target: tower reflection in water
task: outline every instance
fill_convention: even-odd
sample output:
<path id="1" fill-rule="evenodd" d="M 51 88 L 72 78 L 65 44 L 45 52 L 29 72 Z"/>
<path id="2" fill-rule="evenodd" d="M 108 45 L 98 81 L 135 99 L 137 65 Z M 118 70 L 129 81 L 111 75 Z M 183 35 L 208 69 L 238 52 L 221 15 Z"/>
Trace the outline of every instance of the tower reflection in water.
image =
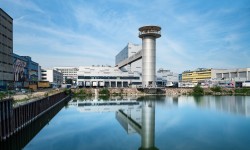
<path id="1" fill-rule="evenodd" d="M 128 109 L 129 110 L 118 110 L 116 113 L 116 118 L 119 122 L 124 128 L 128 133 L 132 131 L 131 128 L 135 130 L 141 137 L 141 148 L 140 146 L 139 150 L 155 150 L 159 149 L 155 147 L 155 105 L 154 101 L 142 101 L 141 103 L 141 107 L 142 111 L 138 111 L 140 112 L 141 120 L 137 118 L 135 118 L 136 115 L 130 112 L 132 112 L 132 111 Z M 134 111 L 135 113 L 137 112 L 135 111 Z"/>

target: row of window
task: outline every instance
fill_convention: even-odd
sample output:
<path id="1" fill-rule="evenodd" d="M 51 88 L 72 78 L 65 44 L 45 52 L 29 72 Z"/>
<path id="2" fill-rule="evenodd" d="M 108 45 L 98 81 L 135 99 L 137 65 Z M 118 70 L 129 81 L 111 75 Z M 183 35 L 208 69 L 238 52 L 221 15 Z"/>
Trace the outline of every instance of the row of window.
<path id="1" fill-rule="evenodd" d="M 0 25 L 11 33 L 12 33 L 12 30 L 8 28 L 4 25 L 0 23 Z"/>
<path id="2" fill-rule="evenodd" d="M 11 68 L 13 64 L 5 62 L 4 62 L 0 60 L 0 63 L 5 64 L 11 65 Z"/>
<path id="3" fill-rule="evenodd" d="M 4 52 L 1 52 L 0 50 L 0 54 L 10 56 L 8 57 L 12 57 L 13 56 Z"/>
<path id="4" fill-rule="evenodd" d="M 4 71 L 0 70 L 0 72 L 6 73 L 13 74 L 13 72 Z"/>
<path id="5" fill-rule="evenodd" d="M 0 44 L 11 49 L 12 49 L 12 47 L 7 45 L 7 44 L 0 42 Z"/>
<path id="6" fill-rule="evenodd" d="M 5 16 L 1 14 L 1 17 L 12 25 L 12 21 L 9 21 Z"/>
<path id="7" fill-rule="evenodd" d="M 139 77 L 122 77 L 108 76 L 78 76 L 78 79 L 117 79 L 132 80 L 138 80 L 141 78 Z"/>
<path id="8" fill-rule="evenodd" d="M 12 39 L 8 37 L 8 36 L 3 33 L 0 33 L 0 35 L 1 35 L 5 38 L 11 41 L 12 41 Z"/>

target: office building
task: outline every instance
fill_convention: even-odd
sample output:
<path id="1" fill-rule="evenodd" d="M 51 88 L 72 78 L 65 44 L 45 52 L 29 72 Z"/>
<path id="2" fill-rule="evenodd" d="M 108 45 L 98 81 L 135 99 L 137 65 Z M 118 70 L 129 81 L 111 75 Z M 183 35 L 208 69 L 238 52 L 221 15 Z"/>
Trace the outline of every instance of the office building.
<path id="1" fill-rule="evenodd" d="M 13 53 L 13 67 L 14 79 L 15 87 L 28 87 L 29 84 L 36 84 L 39 79 L 39 64 L 31 59 L 31 57 L 27 56 L 21 56 L 17 54 Z"/>
<path id="2" fill-rule="evenodd" d="M 61 86 L 61 85 L 63 82 L 63 74 L 60 72 L 56 70 L 52 69 L 42 69 L 42 81 L 49 81 L 52 86 L 52 87 L 56 87 Z"/>
<path id="3" fill-rule="evenodd" d="M 13 87 L 13 81 L 14 77 L 13 72 L 13 56 L 12 58 L 13 52 L 13 20 L 5 11 L 0 8 L 0 89 L 5 89 Z"/>
<path id="4" fill-rule="evenodd" d="M 190 82 L 194 83 L 203 82 L 206 80 L 208 80 L 212 78 L 211 70 L 213 69 L 199 68 L 193 71 L 184 71 L 182 74 L 182 82 Z"/>
<path id="5" fill-rule="evenodd" d="M 233 87 L 241 87 L 243 82 L 248 81 L 250 80 L 250 68 L 246 68 L 228 69 L 212 69 L 198 68 L 197 70 L 191 71 L 184 71 L 182 74 L 182 80 L 183 82 L 198 83 L 208 83 L 208 81 L 210 82 L 209 85 L 212 86 Z"/>
<path id="6" fill-rule="evenodd" d="M 58 71 L 62 73 L 63 75 L 63 83 L 66 83 L 66 80 L 71 79 L 73 81 L 73 85 L 77 80 L 77 71 L 79 70 L 78 67 L 54 67 L 53 69 Z"/>
<path id="7" fill-rule="evenodd" d="M 27 60 L 28 72 L 28 77 L 29 75 L 28 80 L 31 84 L 31 82 L 36 83 L 38 80 L 38 76 L 39 64 L 36 62 L 32 61 L 31 57 L 29 56 L 21 56 L 23 57 Z"/>
<path id="8" fill-rule="evenodd" d="M 14 85 L 15 83 L 14 87 L 28 87 L 28 85 L 33 84 L 37 84 L 37 81 L 39 81 L 38 77 L 39 75 L 39 64 L 35 62 L 30 58 L 32 57 L 26 56 L 21 56 L 17 54 L 13 53 L 13 61 Z"/>

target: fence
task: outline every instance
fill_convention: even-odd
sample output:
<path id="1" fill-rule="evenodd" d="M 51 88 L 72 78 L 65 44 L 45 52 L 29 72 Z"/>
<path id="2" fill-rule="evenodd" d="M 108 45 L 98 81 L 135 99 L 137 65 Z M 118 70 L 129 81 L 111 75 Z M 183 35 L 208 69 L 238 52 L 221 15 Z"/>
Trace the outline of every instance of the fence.
<path id="1" fill-rule="evenodd" d="M 9 99 L 0 101 L 0 141 L 4 140 L 10 136 L 14 133 L 21 129 L 49 110 L 59 103 L 65 99 L 66 99 L 67 95 L 63 92 L 62 92 L 39 100 L 30 102 L 16 107 L 13 107 L 13 99 Z"/>

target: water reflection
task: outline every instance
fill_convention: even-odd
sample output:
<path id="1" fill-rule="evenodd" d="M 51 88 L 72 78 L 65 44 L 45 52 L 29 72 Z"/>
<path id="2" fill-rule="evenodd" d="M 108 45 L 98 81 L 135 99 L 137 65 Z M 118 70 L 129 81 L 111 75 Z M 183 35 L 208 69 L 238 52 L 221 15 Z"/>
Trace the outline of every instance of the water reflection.
<path id="1" fill-rule="evenodd" d="M 203 140 L 209 139 L 217 139 L 210 142 L 217 146 L 216 142 L 221 142 L 225 144 L 229 144 L 238 139 L 238 142 L 245 144 L 244 140 L 250 137 L 242 134 L 249 129 L 249 118 L 238 117 L 235 115 L 223 119 L 227 121 L 227 129 L 231 129 L 228 134 L 224 129 L 223 122 L 218 121 L 217 119 L 221 119 L 221 115 L 217 115 L 217 113 L 211 113 L 212 116 L 202 116 L 210 114 L 211 112 L 199 113 L 205 109 L 213 110 L 231 114 L 238 114 L 244 116 L 250 116 L 250 97 L 236 96 L 213 96 L 195 97 L 189 96 L 169 97 L 163 96 L 139 97 L 135 96 L 131 97 L 123 96 L 114 96 L 116 97 L 111 97 L 107 100 L 102 100 L 98 97 L 89 98 L 84 100 L 74 99 L 68 103 L 68 106 L 73 106 L 74 108 L 64 112 L 62 115 L 64 119 L 60 120 L 60 124 L 62 121 L 63 127 L 61 131 L 56 129 L 61 127 L 54 124 L 53 130 L 61 132 L 65 132 L 65 137 L 68 136 L 64 126 L 64 124 L 66 128 L 67 124 L 65 120 L 69 120 L 73 118 L 73 122 L 77 117 L 77 123 L 68 123 L 74 126 L 78 123 L 80 128 L 82 124 L 88 125 L 88 117 L 96 116 L 100 113 L 94 113 L 90 114 L 89 112 L 114 112 L 107 114 L 108 118 L 117 124 L 118 131 L 122 127 L 130 136 L 128 137 L 132 139 L 136 136 L 130 134 L 140 135 L 141 142 L 133 140 L 134 143 L 138 143 L 137 147 L 133 144 L 137 149 L 159 149 L 157 148 L 165 149 L 172 146 L 174 147 L 181 144 L 186 146 L 190 144 L 197 144 L 206 145 L 206 143 L 202 143 Z M 20 135 L 14 137 L 7 142 L 4 147 L 0 146 L 0 149 L 21 149 L 36 135 L 61 108 L 60 106 L 54 113 L 33 124 L 23 132 L 20 132 Z M 82 116 L 82 112 L 87 114 L 87 119 L 82 122 L 78 119 L 78 115 Z M 76 133 L 81 131 L 77 128 L 72 133 L 76 134 L 76 140 L 83 138 Z M 175 120 L 179 117 L 180 124 L 171 125 L 171 120 Z M 219 123 L 212 126 L 206 126 L 206 124 L 211 123 L 211 120 L 214 120 Z M 214 133 L 222 132 L 223 137 L 215 138 Z M 121 134 L 116 136 L 117 139 L 123 140 L 125 136 Z M 229 135 L 227 136 L 233 140 L 224 141 L 224 135 Z M 44 135 L 53 134 L 52 130 L 47 130 Z M 87 133 L 95 135 L 96 130 L 85 132 Z M 191 139 L 187 142 L 183 137 L 190 137 Z M 55 141 L 60 141 L 62 136 L 58 136 Z M 114 116 L 109 114 L 115 114 L 116 120 L 113 120 Z M 189 127 L 191 126 L 196 126 L 195 130 Z M 192 141 L 192 137 L 200 139 Z M 241 122 L 243 122 L 236 125 L 234 122 Z M 169 135 L 175 135 L 174 139 Z M 81 113 L 76 113 L 76 109 Z M 64 146 L 64 143 L 57 142 L 59 143 Z M 118 121 L 120 125 L 118 125 L 116 121 Z M 95 128 L 100 128 L 101 125 Z M 64 115 L 68 113 L 71 115 Z M 157 124 L 159 128 L 155 127 Z M 102 130 L 107 129 L 103 127 Z M 49 147 L 51 143 L 48 142 Z M 182 107 L 186 107 L 183 110 Z M 68 112 L 74 112 L 72 114 Z M 85 136 L 87 134 L 81 134 Z M 116 126 L 111 126 L 115 128 Z"/>
<path id="2" fill-rule="evenodd" d="M 141 137 L 141 146 L 138 150 L 155 150 L 159 149 L 155 147 L 155 102 L 154 100 L 164 99 L 166 97 L 153 96 L 149 96 L 151 97 L 140 97 L 135 100 L 134 98 L 128 97 L 125 99 L 112 99 L 109 101 L 92 100 L 84 101 L 80 101 L 74 100 L 68 103 L 71 105 L 77 106 L 79 111 L 82 112 L 115 112 L 116 114 L 116 119 L 125 130 L 128 134 L 134 133 L 138 133 Z"/>
<path id="3" fill-rule="evenodd" d="M 182 96 L 178 97 L 166 97 L 165 102 L 167 105 L 171 107 L 176 106 L 181 107 L 186 105 L 193 106 L 197 106 L 204 109 L 209 109 L 223 112 L 227 113 L 231 113 L 248 117 L 250 117 L 250 100 L 248 96 L 197 96 L 193 97 L 189 96 Z"/>
<path id="4" fill-rule="evenodd" d="M 136 115 L 136 113 L 134 110 L 135 113 L 131 113 L 131 111 L 127 110 L 118 110 L 116 113 L 116 118 L 119 122 L 129 134 L 131 131 L 136 131 L 141 137 L 141 148 L 140 146 L 139 150 L 155 150 L 159 149 L 155 147 L 155 105 L 154 101 L 144 101 L 142 102 L 141 103 L 141 107 L 142 111 L 140 111 L 140 114 Z M 135 116 L 141 117 L 139 118 L 141 119 L 136 118 Z"/>
<path id="5" fill-rule="evenodd" d="M 247 100 L 246 98 L 248 97 L 240 96 L 219 96 L 215 97 L 203 97 L 205 98 L 200 97 L 201 101 L 198 105 L 199 106 L 205 108 L 214 109 L 220 111 L 225 112 L 242 115 L 248 117 L 250 116 L 250 102 L 249 97 Z"/>

